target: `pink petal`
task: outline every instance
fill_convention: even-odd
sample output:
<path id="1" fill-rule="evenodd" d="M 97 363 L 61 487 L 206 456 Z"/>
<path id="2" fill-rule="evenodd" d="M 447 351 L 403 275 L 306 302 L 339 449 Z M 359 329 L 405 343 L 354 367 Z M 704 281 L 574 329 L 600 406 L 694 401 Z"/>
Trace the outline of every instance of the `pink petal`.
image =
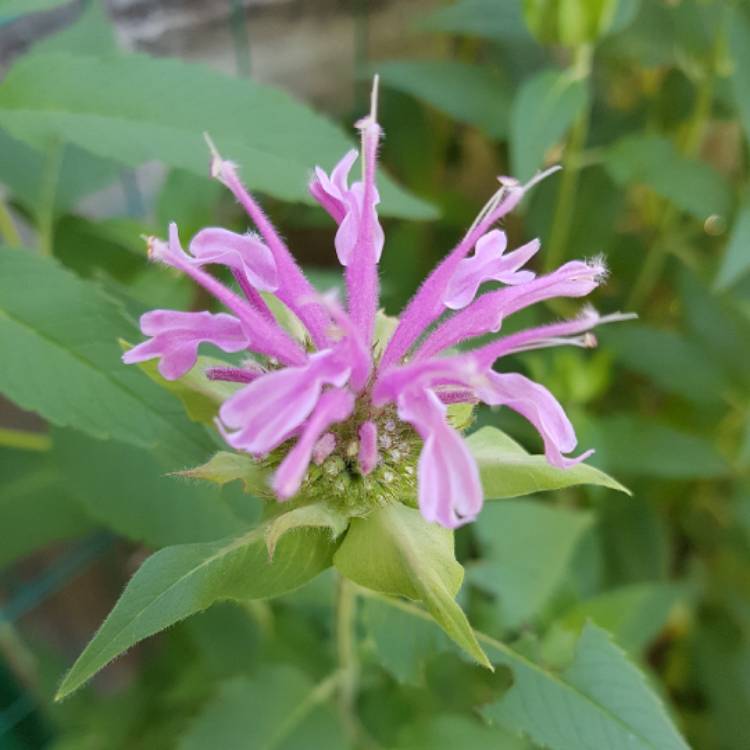
<path id="1" fill-rule="evenodd" d="M 220 410 L 220 418 L 225 427 L 235 431 L 227 434 L 227 442 L 235 448 L 259 455 L 266 454 L 282 443 L 298 427 L 307 419 L 317 403 L 324 385 L 343 386 L 349 378 L 350 368 L 332 349 L 310 355 L 308 363 L 299 367 L 291 367 L 267 373 L 243 388 L 224 402 Z"/>
<path id="2" fill-rule="evenodd" d="M 446 408 L 433 392 L 413 390 L 403 393 L 399 398 L 398 406 L 399 416 L 413 425 L 424 441 L 418 464 L 418 499 L 420 510 L 427 521 L 438 523 L 447 528 L 454 528 L 474 520 L 481 509 L 483 501 L 482 490 L 477 466 L 460 434 L 448 425 L 445 419 Z"/>
<path id="3" fill-rule="evenodd" d="M 155 238 L 149 239 L 149 254 L 151 259 L 160 261 L 179 269 L 201 286 L 239 318 L 250 341 L 249 346 L 257 353 L 276 358 L 286 364 L 301 364 L 306 358 L 304 351 L 295 340 L 274 321 L 270 321 L 261 313 L 195 264 L 194 259 L 183 251 L 179 239 L 176 226 L 173 222 L 169 228 L 169 242 L 165 243 Z"/>
<path id="4" fill-rule="evenodd" d="M 309 189 L 312 195 L 339 225 L 344 218 L 347 208 L 346 196 L 349 191 L 348 182 L 348 175 L 359 154 L 356 149 L 350 149 L 333 169 L 329 178 L 325 171 L 319 167 L 315 167 L 315 175 L 310 184 Z"/>
<path id="5" fill-rule="evenodd" d="M 329 432 L 320 437 L 315 444 L 312 455 L 314 463 L 321 466 L 335 449 L 336 445 L 336 439 L 334 434 Z"/>
<path id="6" fill-rule="evenodd" d="M 525 417 L 537 430 L 543 439 L 546 457 L 549 463 L 560 468 L 567 468 L 584 460 L 593 453 L 592 449 L 573 459 L 567 458 L 561 454 L 573 451 L 577 444 L 577 439 L 572 425 L 560 404 L 546 388 L 517 373 L 502 374 L 490 371 L 487 375 L 487 385 L 477 390 L 481 400 L 490 405 L 504 405 Z"/>
<path id="7" fill-rule="evenodd" d="M 223 160 L 209 139 L 207 138 L 212 154 L 211 173 L 228 187 L 253 221 L 274 257 L 279 280 L 279 286 L 276 293 L 279 299 L 291 309 L 307 329 L 315 346 L 324 349 L 329 343 L 326 334 L 330 321 L 323 307 L 319 304 L 315 290 L 303 274 L 283 240 L 254 197 L 249 193 L 237 174 L 237 167 L 233 163 Z"/>
<path id="8" fill-rule="evenodd" d="M 568 262 L 554 272 L 525 283 L 484 294 L 467 307 L 458 312 L 434 330 L 414 355 L 419 358 L 431 357 L 462 342 L 500 329 L 503 319 L 514 312 L 546 299 L 557 297 L 579 297 L 587 295 L 601 283 L 607 272 L 600 260 L 589 263 L 578 261 Z"/>
<path id="9" fill-rule="evenodd" d="M 258 237 L 248 234 L 242 235 L 220 228 L 208 228 L 202 230 L 193 238 L 189 248 L 191 253 L 200 264 L 221 264 L 242 273 L 251 286 L 257 290 L 273 292 L 278 288 L 279 283 L 276 265 L 273 255 L 269 249 Z"/>
<path id="10" fill-rule="evenodd" d="M 539 240 L 535 240 L 504 256 L 507 235 L 499 230 L 492 230 L 477 241 L 474 255 L 460 262 L 446 290 L 443 300 L 445 306 L 451 309 L 461 309 L 472 301 L 482 283 L 492 280 L 512 285 L 526 283 L 534 279 L 535 275 L 532 271 L 518 271 L 538 250 L 540 246 Z"/>
<path id="11" fill-rule="evenodd" d="M 377 436 L 377 427 L 375 423 L 371 421 L 366 421 L 361 426 L 359 432 L 359 439 L 360 443 L 358 460 L 362 474 L 367 475 L 374 469 L 378 461 Z"/>
<path id="12" fill-rule="evenodd" d="M 331 389 L 321 396 L 315 409 L 306 424 L 299 439 L 278 468 L 273 479 L 273 488 L 278 497 L 283 500 L 291 497 L 297 493 L 310 463 L 317 442 L 321 435 L 330 425 L 345 419 L 351 414 L 354 406 L 354 397 L 348 390 Z"/>
<path id="13" fill-rule="evenodd" d="M 167 310 L 154 310 L 143 315 L 140 320 L 141 331 L 151 338 L 131 349 L 123 355 L 122 359 L 127 365 L 160 357 L 158 370 L 166 380 L 176 380 L 188 372 L 196 364 L 199 345 L 204 342 L 212 344 L 227 352 L 238 352 L 248 347 L 249 340 L 240 321 L 236 318 L 225 313 L 213 314 L 206 312 L 183 312 Z"/>
<path id="14" fill-rule="evenodd" d="M 483 235 L 498 221 L 516 207 L 526 192 L 534 185 L 558 169 L 553 168 L 537 175 L 524 186 L 519 186 L 517 182 L 507 183 L 501 188 L 484 208 L 475 222 L 452 252 L 436 266 L 407 305 L 401 317 L 398 327 L 389 341 L 381 361 L 381 367 L 386 368 L 402 359 L 425 330 L 444 310 L 442 299 L 459 263 Z"/>

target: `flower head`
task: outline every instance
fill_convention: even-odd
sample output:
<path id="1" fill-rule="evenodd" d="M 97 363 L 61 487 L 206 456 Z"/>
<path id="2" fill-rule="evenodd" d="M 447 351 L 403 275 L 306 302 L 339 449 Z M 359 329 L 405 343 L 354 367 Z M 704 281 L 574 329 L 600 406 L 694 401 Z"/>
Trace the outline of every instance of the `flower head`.
<path id="1" fill-rule="evenodd" d="M 495 226 L 549 170 L 523 185 L 509 178 L 500 178 L 500 187 L 456 247 L 437 265 L 405 308 L 390 338 L 376 349 L 374 338 L 379 295 L 378 265 L 385 239 L 377 216 L 376 159 L 382 132 L 376 117 L 376 82 L 371 113 L 357 124 L 361 137 L 361 151 L 349 151 L 329 174 L 316 167 L 309 192 L 338 224 L 334 245 L 346 282 L 346 306 L 320 296 L 306 279 L 280 235 L 239 179 L 235 165 L 222 159 L 212 143 L 212 174 L 226 185 L 246 211 L 258 234 L 243 235 L 216 228 L 204 229 L 191 239 L 186 253 L 172 224 L 168 241 L 150 240 L 150 258 L 181 270 L 216 298 L 228 312 L 217 313 L 155 310 L 141 317 L 141 329 L 149 338 L 123 355 L 127 364 L 158 357 L 160 374 L 173 381 L 196 365 L 199 344 L 209 343 L 228 353 L 251 351 L 256 359 L 244 365 L 213 367 L 206 376 L 236 384 L 236 390 L 220 407 L 217 425 L 227 444 L 272 466 L 271 489 L 280 502 L 300 494 L 323 497 L 359 513 L 386 502 L 408 502 L 415 498 L 425 519 L 451 528 L 475 519 L 484 502 L 478 469 L 458 429 L 450 423 L 448 405 L 462 402 L 506 406 L 526 418 L 542 436 L 548 462 L 563 469 L 585 459 L 592 451 L 570 456 L 576 447 L 575 431 L 561 406 L 547 389 L 519 374 L 494 370 L 497 362 L 505 355 L 556 345 L 594 346 L 593 327 L 629 316 L 617 314 L 602 317 L 588 307 L 576 318 L 513 333 L 470 348 L 473 340 L 501 330 L 506 317 L 537 302 L 558 297 L 585 297 L 601 283 L 607 272 L 601 259 L 568 262 L 552 273 L 538 276 L 523 266 L 540 250 L 537 239 L 507 253 L 507 236 Z M 280 325 L 261 293 L 274 294 L 297 318 L 306 331 L 302 341 Z M 237 283 L 238 294 L 206 271 L 210 265 L 226 266 Z M 362 178 L 350 183 L 349 174 L 359 156 Z M 481 291 L 488 281 L 495 282 L 491 291 Z"/>

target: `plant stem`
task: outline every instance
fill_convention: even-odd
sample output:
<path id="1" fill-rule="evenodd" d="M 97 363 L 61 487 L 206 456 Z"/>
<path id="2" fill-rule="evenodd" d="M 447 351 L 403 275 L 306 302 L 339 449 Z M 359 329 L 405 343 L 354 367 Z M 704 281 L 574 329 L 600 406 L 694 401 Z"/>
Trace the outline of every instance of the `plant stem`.
<path id="1" fill-rule="evenodd" d="M 6 203 L 0 199 L 0 236 L 9 247 L 21 247 L 21 238 Z"/>
<path id="2" fill-rule="evenodd" d="M 44 255 L 52 255 L 54 243 L 55 204 L 62 163 L 64 149 L 60 141 L 54 140 L 49 146 L 47 152 L 47 160 L 41 184 L 38 215 L 37 215 L 40 251 Z"/>
<path id="3" fill-rule="evenodd" d="M 544 271 L 551 271 L 559 265 L 563 257 L 571 229 L 578 175 L 582 161 L 581 157 L 588 134 L 591 104 L 589 99 L 577 117 L 572 127 L 563 159 L 561 181 L 545 256 Z M 574 69 L 578 77 L 588 79 L 591 73 L 592 51 L 590 45 L 584 45 L 577 49 Z"/>
<path id="4" fill-rule="evenodd" d="M 341 676 L 338 695 L 341 718 L 352 739 L 356 738 L 359 732 L 355 709 L 359 671 L 354 630 L 356 610 L 356 591 L 354 587 L 348 580 L 341 576 L 338 583 L 336 607 L 336 636 L 337 652 Z"/>

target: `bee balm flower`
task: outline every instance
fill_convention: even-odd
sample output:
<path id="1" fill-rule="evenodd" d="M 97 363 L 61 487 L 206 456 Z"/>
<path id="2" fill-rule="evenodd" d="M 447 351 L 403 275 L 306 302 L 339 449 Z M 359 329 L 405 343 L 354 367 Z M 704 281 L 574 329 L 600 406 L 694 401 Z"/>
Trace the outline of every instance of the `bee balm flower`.
<path id="1" fill-rule="evenodd" d="M 466 402 L 505 406 L 524 416 L 542 436 L 548 462 L 563 469 L 585 459 L 591 451 L 570 458 L 577 442 L 573 427 L 558 402 L 546 388 L 517 373 L 495 371 L 496 362 L 505 355 L 556 345 L 593 346 L 591 330 L 595 325 L 628 317 L 617 314 L 603 318 L 589 307 L 576 319 L 534 328 L 455 353 L 454 346 L 500 331 L 506 317 L 532 304 L 557 297 L 584 297 L 594 290 L 607 273 L 601 260 L 568 262 L 550 274 L 538 276 L 523 267 L 540 248 L 537 240 L 506 253 L 507 237 L 496 225 L 548 171 L 524 185 L 507 177 L 464 237 L 430 274 L 404 310 L 390 339 L 377 351 L 374 346 L 379 281 L 378 266 L 385 238 L 377 216 L 376 157 L 382 132 L 376 118 L 376 87 L 371 114 L 356 124 L 361 134 L 361 150 L 348 152 L 329 175 L 317 167 L 310 186 L 311 193 L 338 225 L 334 246 L 347 283 L 345 310 L 316 293 L 260 206 L 239 179 L 235 165 L 222 159 L 212 145 L 212 172 L 243 206 L 259 234 L 237 234 L 218 228 L 202 229 L 183 250 L 174 224 L 166 241 L 150 239 L 150 258 L 181 270 L 217 299 L 228 312 L 151 311 L 141 318 L 141 331 L 150 338 L 124 354 L 126 364 L 158 358 L 161 375 L 173 381 L 195 366 L 199 344 L 209 343 L 228 353 L 251 351 L 257 358 L 249 365 L 212 368 L 206 376 L 240 385 L 219 409 L 218 426 L 227 444 L 273 466 L 272 491 L 281 502 L 301 493 L 361 510 L 378 504 L 416 499 L 425 519 L 453 528 L 476 518 L 483 501 L 478 469 L 461 435 L 447 420 L 448 405 Z M 293 312 L 307 332 L 301 341 L 278 323 L 260 292 L 274 295 Z M 241 293 L 235 292 L 206 271 L 213 264 L 228 268 Z M 349 173 L 359 155 L 363 177 L 350 183 Z M 480 293 L 487 281 L 501 282 L 504 286 Z"/>

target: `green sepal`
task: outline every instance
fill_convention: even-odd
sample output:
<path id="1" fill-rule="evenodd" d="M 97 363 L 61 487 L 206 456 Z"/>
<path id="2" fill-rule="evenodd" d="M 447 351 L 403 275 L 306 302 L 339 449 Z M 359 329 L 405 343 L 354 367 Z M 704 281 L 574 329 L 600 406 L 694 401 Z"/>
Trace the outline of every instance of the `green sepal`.
<path id="1" fill-rule="evenodd" d="M 492 670 L 491 665 L 475 637 L 467 618 L 455 599 L 463 580 L 464 570 L 454 557 L 453 532 L 424 520 L 419 511 L 397 503 L 391 503 L 364 518 L 354 518 L 344 539 L 334 556 L 334 565 L 342 575 L 362 586 L 388 595 L 399 596 L 422 602 L 435 620 L 452 639 L 478 662 Z"/>
<path id="2" fill-rule="evenodd" d="M 268 496 L 270 491 L 267 479 L 267 473 L 263 466 L 246 454 L 219 451 L 207 462 L 199 466 L 173 473 L 177 476 L 208 481 L 222 485 L 238 480 L 242 481 L 245 492 L 258 496 Z"/>

